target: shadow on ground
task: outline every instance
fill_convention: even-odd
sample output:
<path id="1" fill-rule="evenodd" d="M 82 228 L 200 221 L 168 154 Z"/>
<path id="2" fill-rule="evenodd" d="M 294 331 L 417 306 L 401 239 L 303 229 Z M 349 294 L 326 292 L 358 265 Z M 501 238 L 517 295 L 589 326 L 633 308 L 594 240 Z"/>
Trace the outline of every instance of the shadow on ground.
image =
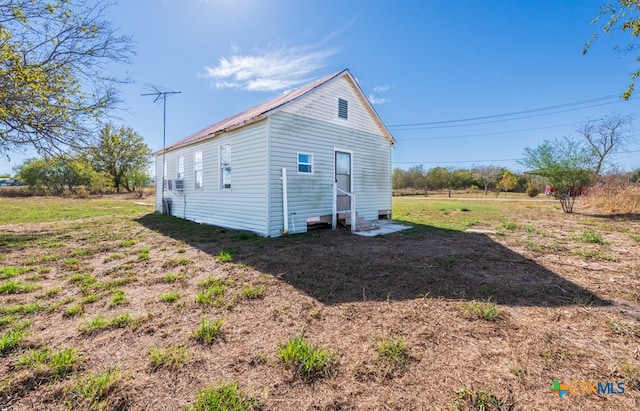
<path id="1" fill-rule="evenodd" d="M 246 232 L 233 231 L 157 214 L 149 214 L 137 220 L 145 227 L 189 244 L 215 256 L 222 250 L 232 250 L 234 262 L 246 264 L 262 272 L 271 274 L 325 304 L 336 304 L 352 302 L 414 299 L 425 296 L 453 299 L 488 299 L 503 304 L 515 306 L 538 306 L 545 307 L 578 304 L 609 305 L 594 294 L 500 244 L 483 234 L 445 230 L 423 225 L 415 225 L 412 229 L 397 233 L 374 237 L 355 236 L 345 231 L 318 230 L 307 233 L 274 238 L 262 238 Z"/>

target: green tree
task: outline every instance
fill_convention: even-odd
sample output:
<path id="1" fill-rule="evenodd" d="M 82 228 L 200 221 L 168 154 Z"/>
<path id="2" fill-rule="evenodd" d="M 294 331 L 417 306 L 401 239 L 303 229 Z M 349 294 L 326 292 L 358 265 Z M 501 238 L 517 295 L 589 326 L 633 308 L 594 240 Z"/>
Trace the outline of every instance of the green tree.
<path id="1" fill-rule="evenodd" d="M 142 137 L 132 129 L 127 127 L 115 128 L 108 123 L 100 132 L 97 144 L 88 150 L 88 160 L 95 170 L 110 176 L 114 188 L 118 193 L 122 187 L 131 193 L 136 187 L 135 182 L 140 180 L 140 174 L 146 175 L 150 162 L 151 149 L 145 143 Z"/>
<path id="2" fill-rule="evenodd" d="M 635 170 L 629 175 L 629 181 L 633 183 L 640 183 L 640 168 L 639 168 Z"/>
<path id="3" fill-rule="evenodd" d="M 406 172 L 403 170 L 399 168 L 394 168 L 392 174 L 392 188 L 395 189 L 402 189 L 407 187 L 407 183 Z"/>
<path id="4" fill-rule="evenodd" d="M 592 149 L 584 144 L 581 140 L 566 137 L 562 139 L 545 140 L 542 144 L 534 148 L 525 147 L 524 156 L 520 163 L 529 169 L 528 173 L 542 177 L 554 188 L 556 197 L 560 200 L 564 212 L 569 213 L 573 212 L 573 207 L 576 197 L 582 189 L 590 183 L 597 160 Z"/>
<path id="5" fill-rule="evenodd" d="M 69 157 L 58 157 L 48 158 L 33 158 L 27 160 L 17 168 L 17 178 L 28 184 L 31 189 L 42 189 L 51 194 L 60 195 L 68 191 L 74 193 L 81 186 L 88 185 L 91 179 L 93 171 L 87 163 L 81 160 Z"/>
<path id="6" fill-rule="evenodd" d="M 500 181 L 496 184 L 496 188 L 505 192 L 505 198 L 506 196 L 506 192 L 515 189 L 518 185 L 518 177 L 509 171 L 505 170 Z"/>
<path id="7" fill-rule="evenodd" d="M 581 54 L 586 54 L 592 45 L 594 40 L 601 34 L 610 35 L 621 30 L 630 36 L 630 41 L 626 42 L 623 47 L 616 46 L 614 50 L 623 52 L 624 54 L 635 53 L 640 49 L 640 43 L 637 39 L 640 34 L 640 0 L 616 0 L 600 7 L 600 11 L 596 17 L 591 20 L 592 25 L 598 23 L 603 20 L 605 21 L 601 28 L 601 33 L 594 33 L 591 38 L 585 45 Z M 630 74 L 630 81 L 626 91 L 622 94 L 622 98 L 626 100 L 632 95 L 637 78 L 640 77 L 640 70 L 637 70 Z"/>
<path id="8" fill-rule="evenodd" d="M 127 62 L 132 55 L 130 37 L 118 36 L 105 17 L 105 11 L 113 3 L 82 0 L 51 0 L 47 1 L 21 0 L 0 1 L 0 154 L 31 147 L 41 154 L 60 153 L 87 146 L 92 136 L 92 130 L 104 113 L 118 103 L 117 86 L 127 80 L 115 76 L 107 64 Z"/>

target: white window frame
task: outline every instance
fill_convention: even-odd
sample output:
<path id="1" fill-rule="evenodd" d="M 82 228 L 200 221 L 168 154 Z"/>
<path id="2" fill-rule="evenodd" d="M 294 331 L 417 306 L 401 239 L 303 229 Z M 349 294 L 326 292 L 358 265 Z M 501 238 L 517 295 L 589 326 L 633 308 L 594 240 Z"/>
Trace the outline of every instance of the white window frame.
<path id="1" fill-rule="evenodd" d="M 164 153 L 163 155 L 163 187 L 165 191 L 168 190 L 168 165 L 165 159 L 164 158 Z"/>
<path id="2" fill-rule="evenodd" d="M 183 179 L 184 179 L 184 156 L 179 156 L 177 159 L 177 174 L 176 179 L 180 180 Z"/>
<path id="3" fill-rule="evenodd" d="M 220 178 L 220 190 L 227 190 L 231 189 L 232 185 L 231 181 L 231 167 L 232 163 L 231 144 L 224 144 L 219 147 L 219 156 Z M 228 159 L 222 158 L 226 151 Z"/>
<path id="4" fill-rule="evenodd" d="M 313 174 L 313 154 L 298 152 L 297 155 L 297 172 L 300 174 Z M 300 156 L 307 156 L 309 161 L 307 162 L 302 162 L 300 158 Z M 309 171 L 301 171 L 300 167 L 302 166 L 307 166 L 309 167 Z"/>
<path id="5" fill-rule="evenodd" d="M 194 154 L 194 187 L 196 190 L 203 189 L 203 151 L 196 151 Z"/>

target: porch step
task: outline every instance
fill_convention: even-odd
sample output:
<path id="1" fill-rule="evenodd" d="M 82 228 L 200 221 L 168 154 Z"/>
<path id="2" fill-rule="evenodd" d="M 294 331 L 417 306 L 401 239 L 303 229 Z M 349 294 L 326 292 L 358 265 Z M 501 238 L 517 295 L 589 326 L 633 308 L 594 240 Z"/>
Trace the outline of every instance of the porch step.
<path id="1" fill-rule="evenodd" d="M 379 228 L 378 226 L 374 224 L 370 221 L 365 221 L 364 217 L 356 215 L 356 231 L 366 231 L 375 230 Z M 343 213 L 338 213 L 337 219 L 339 223 L 348 229 L 351 229 L 351 212 L 345 212 Z"/>

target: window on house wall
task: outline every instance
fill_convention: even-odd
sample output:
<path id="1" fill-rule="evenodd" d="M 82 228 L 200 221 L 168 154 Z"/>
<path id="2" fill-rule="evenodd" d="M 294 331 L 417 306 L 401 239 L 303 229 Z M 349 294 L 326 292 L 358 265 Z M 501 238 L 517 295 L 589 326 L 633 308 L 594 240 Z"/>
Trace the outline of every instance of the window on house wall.
<path id="1" fill-rule="evenodd" d="M 347 119 L 348 117 L 348 101 L 343 99 L 338 99 L 338 117 L 340 118 Z"/>
<path id="2" fill-rule="evenodd" d="M 194 153 L 194 185 L 195 189 L 203 189 L 203 175 L 202 171 L 203 163 L 203 156 L 201 151 L 199 151 Z"/>
<path id="3" fill-rule="evenodd" d="M 231 146 L 228 144 L 220 146 L 220 175 L 221 189 L 231 189 Z"/>
<path id="4" fill-rule="evenodd" d="M 168 188 L 168 182 L 167 184 L 168 176 L 168 169 L 167 164 L 164 158 L 164 154 L 163 156 L 163 179 L 164 189 L 167 190 Z"/>
<path id="5" fill-rule="evenodd" d="M 312 173 L 313 169 L 313 154 L 298 153 L 298 163 L 297 169 L 298 167 L 298 173 Z"/>
<path id="6" fill-rule="evenodd" d="M 184 158 L 185 157 L 181 156 L 176 160 L 178 161 L 177 166 L 177 174 L 176 178 L 180 180 L 180 179 L 184 179 Z"/>

